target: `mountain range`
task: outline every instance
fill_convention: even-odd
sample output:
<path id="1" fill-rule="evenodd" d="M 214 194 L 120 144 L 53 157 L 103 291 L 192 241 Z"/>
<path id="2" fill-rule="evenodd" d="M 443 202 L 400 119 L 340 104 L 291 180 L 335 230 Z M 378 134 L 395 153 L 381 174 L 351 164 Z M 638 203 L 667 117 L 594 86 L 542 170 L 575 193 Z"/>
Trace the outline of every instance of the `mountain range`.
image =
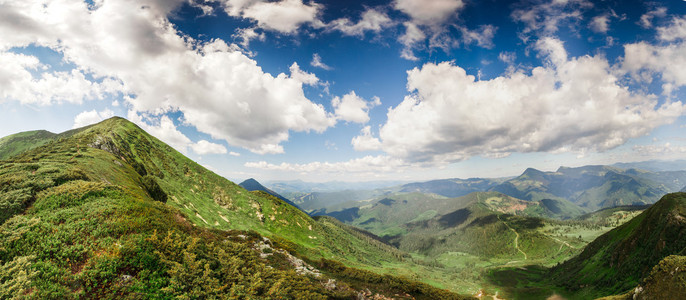
<path id="1" fill-rule="evenodd" d="M 378 187 L 336 194 L 334 204 L 316 197 L 292 199 L 294 203 L 319 216 L 310 216 L 252 178 L 238 185 L 206 169 L 124 119 L 115 117 L 97 124 L 59 134 L 42 131 L 19 133 L 0 140 L 0 298 L 66 299 L 77 298 L 187 298 L 334 299 L 460 299 L 480 295 L 520 299 L 545 298 L 555 294 L 574 299 L 615 295 L 622 297 L 671 294 L 678 295 L 683 287 L 684 251 L 686 193 L 663 194 L 684 188 L 683 171 L 647 171 L 604 166 L 561 168 L 553 173 L 528 169 L 519 177 L 496 179 L 452 179 Z"/>
<path id="2" fill-rule="evenodd" d="M 475 192 L 496 191 L 522 200 L 543 201 L 554 201 L 570 208 L 574 206 L 569 213 L 562 212 L 557 214 L 561 218 L 570 218 L 578 215 L 578 212 L 592 212 L 599 209 L 625 205 L 641 205 L 655 203 L 663 194 L 679 191 L 686 186 L 686 171 L 648 171 L 634 168 L 622 169 L 612 166 L 593 165 L 573 168 L 561 167 L 556 172 L 546 172 L 530 168 L 526 169 L 521 175 L 509 178 L 496 178 L 444 179 L 412 183 L 369 190 L 354 190 L 302 193 L 287 193 L 285 196 L 308 212 L 315 214 L 324 214 L 346 207 L 350 207 L 355 201 L 364 201 L 399 193 L 409 193 L 414 192 L 438 195 L 451 198 L 463 196 Z"/>

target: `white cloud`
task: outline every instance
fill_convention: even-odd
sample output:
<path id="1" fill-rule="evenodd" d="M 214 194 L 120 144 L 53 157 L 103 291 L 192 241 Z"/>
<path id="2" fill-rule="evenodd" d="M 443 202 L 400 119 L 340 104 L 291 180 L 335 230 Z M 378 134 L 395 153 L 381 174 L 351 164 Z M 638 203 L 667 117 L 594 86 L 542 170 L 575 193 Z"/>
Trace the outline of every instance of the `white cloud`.
<path id="1" fill-rule="evenodd" d="M 372 136 L 371 130 L 371 126 L 365 126 L 361 131 L 360 135 L 353 138 L 351 142 L 355 151 L 372 151 L 381 149 L 382 145 L 378 138 Z"/>
<path id="2" fill-rule="evenodd" d="M 656 157 L 661 157 L 661 159 L 672 158 L 683 158 L 683 155 L 686 154 L 686 146 L 673 145 L 668 142 L 661 145 L 636 145 L 632 147 L 632 151 L 636 154 L 640 156 L 649 157 L 653 158 Z"/>
<path id="3" fill-rule="evenodd" d="M 231 151 L 230 153 L 229 151 L 229 155 L 237 157 L 241 156 L 240 155 L 240 153 Z"/>
<path id="4" fill-rule="evenodd" d="M 333 98 L 331 103 L 335 110 L 335 114 L 338 119 L 350 122 L 361 123 L 365 123 L 369 121 L 368 113 L 370 109 L 381 104 L 379 97 L 374 97 L 371 101 L 367 101 L 356 95 L 354 91 L 352 91 L 342 97 L 337 96 Z"/>
<path id="5" fill-rule="evenodd" d="M 497 28 L 492 25 L 482 25 L 475 29 L 471 29 L 461 25 L 456 25 L 450 22 L 458 17 L 458 12 L 464 8 L 465 4 L 462 0 L 394 0 L 393 7 L 409 16 L 410 20 L 403 23 L 406 32 L 397 39 L 404 47 L 400 54 L 402 58 L 416 61 L 418 57 L 414 56 L 414 51 L 424 48 L 427 37 L 428 37 L 428 48 L 440 48 L 447 52 L 452 48 L 474 44 L 484 48 L 492 48 L 494 45 L 492 41 Z M 449 25 L 461 32 L 461 37 L 457 38 L 450 34 L 448 29 Z"/>
<path id="6" fill-rule="evenodd" d="M 319 79 L 312 73 L 308 73 L 300 69 L 298 64 L 294 62 L 289 69 L 291 74 L 291 78 L 292 78 L 304 84 L 309 85 L 316 85 L 319 81 Z"/>
<path id="7" fill-rule="evenodd" d="M 216 154 L 226 154 L 228 151 L 223 145 L 212 143 L 206 140 L 201 140 L 196 143 L 189 145 L 197 155 Z"/>
<path id="8" fill-rule="evenodd" d="M 340 18 L 333 21 L 326 25 L 331 29 L 337 30 L 346 35 L 362 37 L 368 31 L 378 33 L 384 29 L 393 25 L 393 22 L 387 14 L 370 8 L 364 11 L 358 23 L 354 23 L 347 18 Z"/>
<path id="9" fill-rule="evenodd" d="M 517 56 L 516 57 L 516 53 L 512 52 L 502 52 L 498 54 L 498 59 L 507 64 L 510 65 L 514 64 L 515 61 Z"/>
<path id="10" fill-rule="evenodd" d="M 639 23 L 642 27 L 646 28 L 650 28 L 653 26 L 652 22 L 654 18 L 658 17 L 659 18 L 666 16 L 667 10 L 665 7 L 656 7 L 640 17 L 640 19 Z"/>
<path id="11" fill-rule="evenodd" d="M 628 139 L 646 135 L 658 126 L 672 122 L 686 111 L 686 107 L 680 102 L 659 105 L 654 97 L 629 92 L 613 73 L 613 69 L 603 57 L 584 56 L 569 59 L 561 42 L 553 39 L 543 39 L 535 48 L 549 60 L 548 66 L 534 68 L 529 74 L 519 69 L 486 81 L 478 81 L 463 69 L 448 62 L 437 64 L 429 63 L 408 72 L 408 91 L 412 92 L 396 107 L 389 109 L 387 123 L 382 126 L 379 133 L 383 150 L 393 157 L 414 161 L 440 163 L 455 162 L 474 156 L 501 157 L 513 152 L 529 152 L 604 151 L 624 144 Z"/>
<path id="12" fill-rule="evenodd" d="M 305 5 L 302 0 L 286 0 L 276 1 L 254 0 L 225 0 L 223 3 L 226 13 L 231 16 L 244 18 L 254 20 L 260 28 L 271 30 L 286 34 L 293 34 L 304 24 L 311 24 L 314 26 L 323 26 L 317 17 L 322 6 L 314 2 Z"/>
<path id="13" fill-rule="evenodd" d="M 114 112 L 108 109 L 103 109 L 105 110 L 99 112 L 95 110 L 81 112 L 75 117 L 74 122 L 72 128 L 78 128 L 97 123 L 106 119 L 110 118 L 114 116 Z"/>
<path id="14" fill-rule="evenodd" d="M 462 37 L 461 42 L 467 45 L 474 43 L 483 48 L 489 49 L 495 47 L 492 41 L 495 34 L 497 28 L 492 25 L 482 25 L 476 30 L 471 30 L 467 28 L 462 26 L 457 28 L 461 31 Z"/>
<path id="15" fill-rule="evenodd" d="M 322 62 L 322 60 L 319 54 L 314 52 L 312 60 L 310 64 L 311 66 L 321 68 L 325 70 L 331 70 L 332 68 L 326 64 Z"/>
<path id="16" fill-rule="evenodd" d="M 18 101 L 25 104 L 38 104 L 43 105 L 58 104 L 66 102 L 80 104 L 85 100 L 94 99 L 103 99 L 106 95 L 115 93 L 122 89 L 121 84 L 110 79 L 106 79 L 99 83 L 88 80 L 83 72 L 79 70 L 53 72 L 49 71 L 49 66 L 41 64 L 38 58 L 28 55 L 0 51 L 0 102 L 7 101 Z M 36 77 L 32 72 L 39 72 Z"/>
<path id="17" fill-rule="evenodd" d="M 582 13 L 594 5 L 586 0 L 536 0 L 522 8 L 516 9 L 511 13 L 511 17 L 516 21 L 524 23 L 526 26 L 523 30 L 520 38 L 526 41 L 530 33 L 537 33 L 542 36 L 548 36 L 556 33 L 561 25 L 568 25 L 573 26 L 583 18 Z"/>
<path id="18" fill-rule="evenodd" d="M 609 24 L 610 20 L 608 15 L 601 15 L 593 18 L 590 23 L 589 26 L 594 32 L 601 33 L 607 33 L 609 29 Z"/>
<path id="19" fill-rule="evenodd" d="M 415 24 L 411 22 L 404 22 L 405 30 L 406 28 L 404 35 L 400 36 L 399 41 L 405 46 L 401 53 L 401 57 L 406 59 L 415 61 L 419 59 L 414 55 L 413 50 L 419 42 L 425 40 L 426 36 L 424 32 Z"/>
<path id="20" fill-rule="evenodd" d="M 443 23 L 451 17 L 455 15 L 457 11 L 463 8 L 465 4 L 462 0 L 395 0 L 393 4 L 394 8 L 410 16 L 416 24 L 425 25 L 437 25 Z"/>
<path id="21" fill-rule="evenodd" d="M 686 39 L 686 16 L 681 17 L 677 17 L 673 18 L 671 24 L 665 27 L 661 27 L 657 29 L 659 39 L 670 42 Z"/>
<path id="22" fill-rule="evenodd" d="M 383 155 L 377 156 L 367 156 L 360 158 L 352 159 L 348 161 L 331 163 L 329 162 L 313 162 L 305 164 L 294 164 L 290 163 L 272 164 L 265 161 L 253 162 L 244 163 L 245 167 L 266 170 L 288 172 L 293 173 L 293 172 L 313 174 L 344 173 L 357 173 L 380 172 L 400 172 L 409 166 L 401 160 Z"/>
<path id="23" fill-rule="evenodd" d="M 279 144 L 288 139 L 290 131 L 313 131 L 321 132 L 334 125 L 335 121 L 320 104 L 314 103 L 305 97 L 302 86 L 315 80 L 306 73 L 279 74 L 275 76 L 264 72 L 255 61 L 244 54 L 234 45 L 229 45 L 219 39 L 203 42 L 181 35 L 169 21 L 168 16 L 182 2 L 157 0 L 129 1 L 102 1 L 90 7 L 82 2 L 56 0 L 47 2 L 35 0 L 0 3 L 2 15 L 14 16 L 9 19 L 0 18 L 0 50 L 31 44 L 48 47 L 64 55 L 64 60 L 78 67 L 66 77 L 78 80 L 79 72 L 121 84 L 120 89 L 133 110 L 158 115 L 172 110 L 181 112 L 186 123 L 213 138 L 226 140 L 230 145 L 242 147 L 257 153 L 282 153 L 284 148 Z M 269 2 L 247 1 L 250 5 L 291 5 L 300 1 Z M 257 14 L 259 6 L 250 12 L 269 18 L 270 14 Z M 78 95 L 67 95 L 64 99 L 79 99 Z M 90 90 L 79 86 L 80 94 Z M 59 86 L 66 85 L 64 80 L 58 80 Z M 313 4 L 304 6 L 319 7 Z"/>
<path id="24" fill-rule="evenodd" d="M 180 152 L 186 154 L 189 146 L 192 144 L 191 140 L 185 135 L 178 130 L 172 120 L 168 116 L 163 116 L 155 118 L 145 114 L 140 115 L 134 111 L 129 111 L 127 115 L 128 120 L 134 123 L 150 134 L 173 147 Z M 150 124 L 143 119 L 147 119 L 153 123 Z"/>
<path id="25" fill-rule="evenodd" d="M 249 28 L 240 28 L 236 29 L 236 33 L 233 36 L 241 40 L 240 44 L 245 48 L 248 48 L 251 40 L 257 39 L 263 42 L 266 38 L 266 35 L 262 32 L 258 33 L 255 27 L 251 27 Z"/>
<path id="26" fill-rule="evenodd" d="M 679 87 L 686 85 L 686 40 L 686 17 L 673 19 L 670 25 L 665 27 L 661 27 L 657 29 L 660 39 L 667 42 L 674 42 L 658 45 L 653 45 L 645 42 L 641 42 L 625 45 L 625 56 L 622 65 L 622 69 L 632 74 L 637 81 L 650 82 L 653 75 L 657 74 L 664 83 L 663 88 L 665 94 L 670 94 L 673 89 Z"/>

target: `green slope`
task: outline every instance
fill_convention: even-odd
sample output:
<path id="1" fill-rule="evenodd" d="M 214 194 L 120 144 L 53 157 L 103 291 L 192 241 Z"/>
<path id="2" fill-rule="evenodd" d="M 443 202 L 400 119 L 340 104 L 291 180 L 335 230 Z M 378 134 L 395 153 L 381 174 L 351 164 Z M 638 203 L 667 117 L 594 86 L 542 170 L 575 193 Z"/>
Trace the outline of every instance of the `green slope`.
<path id="1" fill-rule="evenodd" d="M 273 298 L 315 298 L 353 295 L 357 292 L 344 282 L 338 282 L 336 290 L 325 289 L 318 278 L 297 275 L 289 257 L 277 249 L 285 249 L 303 256 L 313 263 L 322 258 L 341 260 L 348 265 L 380 270 L 388 263 L 402 264 L 401 253 L 361 232 L 324 220 L 316 221 L 297 209 L 276 198 L 260 192 L 252 193 L 203 168 L 127 121 L 119 118 L 113 118 L 96 125 L 76 130 L 0 162 L 0 224 L 0 262 L 5 270 L 16 270 L 17 278 L 0 272 L 0 285 L 3 291 L 26 293 L 30 298 L 98 298 L 102 297 L 165 298 L 180 296 L 204 298 L 218 296 Z M 379 277 L 373 273 L 359 273 L 374 281 L 356 280 L 350 286 L 388 293 L 408 293 L 418 298 L 457 297 L 446 292 L 408 280 Z M 252 250 L 261 238 L 259 234 L 270 237 L 274 250 L 268 253 Z M 324 275 L 343 279 L 355 269 L 323 268 Z M 386 288 L 382 283 L 390 280 L 397 284 Z"/>
<path id="2" fill-rule="evenodd" d="M 676 254 L 682 255 L 686 253 L 686 193 L 675 193 L 666 195 L 659 201 L 639 215 L 631 220 L 601 236 L 587 246 L 581 254 L 553 269 L 551 274 L 554 282 L 584 297 L 593 296 L 601 296 L 624 292 L 636 286 L 641 278 L 647 276 L 650 271 L 660 260 L 669 255 Z"/>
<path id="3" fill-rule="evenodd" d="M 622 295 L 605 297 L 604 300 L 631 300 L 638 299 L 642 300 L 659 299 L 677 299 L 686 295 L 686 256 L 671 255 L 665 258 L 658 263 L 652 270 L 648 276 L 642 280 L 641 284 L 627 293 Z"/>
<path id="4" fill-rule="evenodd" d="M 23 132 L 0 138 L 0 160 L 4 160 L 10 157 L 23 152 L 40 146 L 48 142 L 54 138 L 56 134 L 43 130 L 36 131 Z"/>

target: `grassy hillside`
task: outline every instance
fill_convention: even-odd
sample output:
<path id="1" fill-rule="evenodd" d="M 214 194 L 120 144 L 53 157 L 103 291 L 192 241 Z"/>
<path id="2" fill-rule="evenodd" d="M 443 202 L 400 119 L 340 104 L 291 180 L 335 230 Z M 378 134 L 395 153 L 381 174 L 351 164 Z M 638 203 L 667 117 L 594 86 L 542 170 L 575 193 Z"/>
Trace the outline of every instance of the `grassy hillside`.
<path id="1" fill-rule="evenodd" d="M 0 160 L 4 160 L 15 155 L 42 145 L 50 141 L 56 134 L 43 130 L 39 130 L 37 131 L 31 131 L 14 134 L 0 139 Z"/>
<path id="2" fill-rule="evenodd" d="M 636 286 L 641 278 L 647 276 L 651 269 L 664 257 L 675 254 L 684 255 L 686 250 L 686 215 L 686 193 L 675 193 L 666 195 L 659 201 L 636 217 L 613 230 L 601 236 L 587 246 L 581 254 L 553 269 L 551 274 L 554 281 L 568 289 L 582 295 L 599 296 L 624 292 Z"/>
<path id="3" fill-rule="evenodd" d="M 466 195 L 475 192 L 486 191 L 506 180 L 501 178 L 497 179 L 478 178 L 462 179 L 455 178 L 453 179 L 445 179 L 414 183 L 405 184 L 400 187 L 399 191 L 406 193 L 414 192 L 425 193 L 432 193 L 452 198 Z"/>
<path id="4" fill-rule="evenodd" d="M 651 206 L 652 205 L 641 205 L 637 206 L 620 206 L 602 209 L 595 212 L 590 213 L 577 217 L 576 220 L 585 221 L 603 226 L 612 227 L 618 226 L 632 219 Z"/>
<path id="5" fill-rule="evenodd" d="M 3 266 L 0 275 L 0 298 L 19 295 L 43 299 L 94 298 L 170 298 L 175 297 L 206 298 L 216 297 L 263 298 L 319 298 L 352 297 L 359 292 L 350 286 L 388 294 L 406 294 L 419 298 L 458 297 L 449 293 L 418 282 L 380 275 L 347 267 L 334 267 L 323 263 L 321 276 L 284 250 L 304 256 L 311 262 L 340 260 L 349 266 L 363 266 L 372 269 L 385 263 L 402 263 L 401 253 L 361 232 L 354 232 L 345 225 L 315 220 L 281 200 L 260 192 L 249 192 L 196 164 L 126 120 L 114 117 L 97 125 L 73 131 L 0 162 L 0 262 Z M 333 287 L 324 284 L 329 278 L 355 278 L 350 285 L 341 280 Z M 263 240 L 260 235 L 268 236 L 271 240 Z"/>
<path id="6" fill-rule="evenodd" d="M 642 300 L 657 299 L 676 299 L 686 294 L 686 256 L 681 256 L 673 255 L 665 258 L 658 263 L 652 270 L 648 276 L 642 280 L 641 284 L 627 293 L 622 295 L 602 298 L 604 300 L 633 300 L 638 299 Z"/>

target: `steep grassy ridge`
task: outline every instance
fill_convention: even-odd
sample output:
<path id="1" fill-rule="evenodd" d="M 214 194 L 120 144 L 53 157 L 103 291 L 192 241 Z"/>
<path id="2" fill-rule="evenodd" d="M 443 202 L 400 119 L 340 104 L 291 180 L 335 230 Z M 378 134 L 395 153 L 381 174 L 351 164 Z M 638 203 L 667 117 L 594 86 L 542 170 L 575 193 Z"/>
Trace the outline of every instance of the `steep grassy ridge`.
<path id="1" fill-rule="evenodd" d="M 125 120 L 114 117 L 97 125 L 73 131 L 0 162 L 0 204 L 3 213 L 0 228 L 0 291 L 0 298 L 19 295 L 43 299 L 93 298 L 168 298 L 176 297 L 203 298 L 318 298 L 353 297 L 358 293 L 344 282 L 338 282 L 335 288 L 325 288 L 322 282 L 328 278 L 298 275 L 294 270 L 292 259 L 280 249 L 298 252 L 314 263 L 323 257 L 337 259 L 351 265 L 402 263 L 398 251 L 344 225 L 316 221 L 297 209 L 280 200 L 261 192 L 249 192 L 205 169 Z M 458 297 L 453 294 L 417 282 L 344 268 L 329 268 L 323 264 L 325 276 L 345 279 L 348 273 L 358 274 L 354 286 L 384 293 L 406 293 L 417 298 Z M 269 244 L 277 250 L 253 250 L 262 239 L 257 232 L 270 237 Z M 391 281 L 396 284 L 389 287 L 379 283 Z"/>
<path id="2" fill-rule="evenodd" d="M 636 286 L 641 278 L 647 276 L 652 268 L 664 257 L 675 254 L 680 255 L 686 255 L 686 193 L 674 193 L 666 195 L 659 201 L 639 215 L 631 220 L 601 236 L 591 243 L 577 256 L 552 270 L 552 277 L 556 283 L 572 291 L 590 296 L 601 296 L 623 292 Z"/>

